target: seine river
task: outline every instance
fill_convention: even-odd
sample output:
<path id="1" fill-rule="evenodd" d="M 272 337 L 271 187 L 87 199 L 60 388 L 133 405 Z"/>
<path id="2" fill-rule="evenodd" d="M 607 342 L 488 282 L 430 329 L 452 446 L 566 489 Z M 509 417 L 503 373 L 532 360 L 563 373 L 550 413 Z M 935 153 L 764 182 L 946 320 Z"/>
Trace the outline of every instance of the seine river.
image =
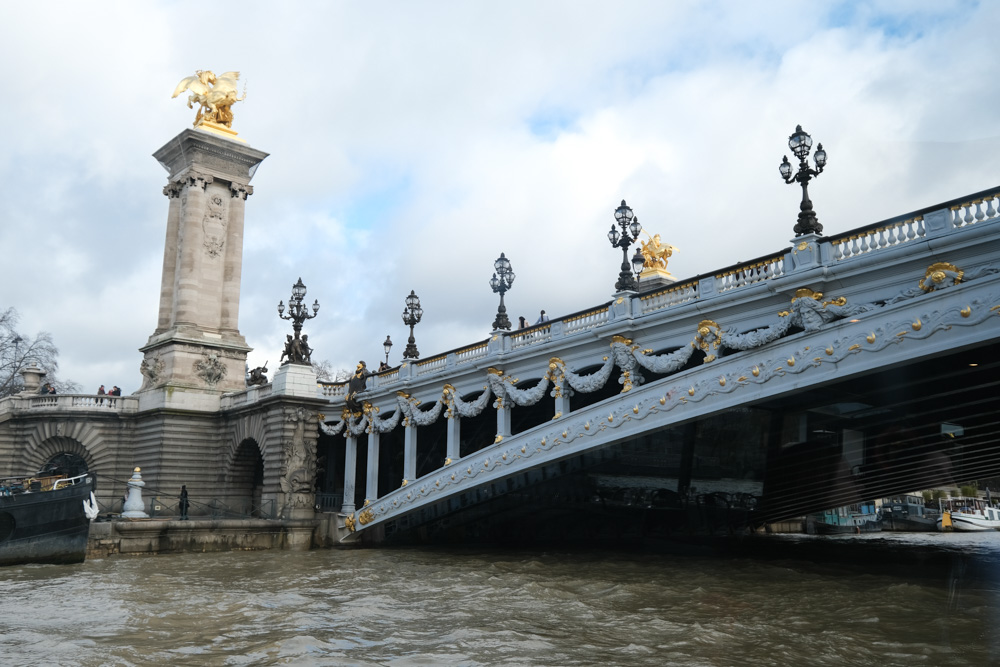
<path id="1" fill-rule="evenodd" d="M 840 538 L 768 538 L 769 556 L 720 555 L 611 551 L 592 552 L 404 549 L 193 554 L 106 558 L 74 566 L 29 566 L 0 568 L 0 663 L 7 665 L 685 665 L 697 666 L 999 665 L 1000 653 L 1000 534 L 885 534 Z"/>

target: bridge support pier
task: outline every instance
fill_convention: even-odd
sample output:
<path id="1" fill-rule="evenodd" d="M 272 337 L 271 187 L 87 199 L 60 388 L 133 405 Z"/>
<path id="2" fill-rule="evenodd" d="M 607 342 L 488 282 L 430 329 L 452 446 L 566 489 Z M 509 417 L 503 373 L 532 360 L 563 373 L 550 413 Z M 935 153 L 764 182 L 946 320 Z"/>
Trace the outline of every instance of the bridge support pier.
<path id="1" fill-rule="evenodd" d="M 355 510 L 355 495 L 357 459 L 357 437 L 349 434 L 346 438 L 345 459 L 344 486 L 344 495 L 341 512 L 346 513 L 353 513 Z"/>
<path id="2" fill-rule="evenodd" d="M 417 427 L 413 425 L 407 425 L 404 429 L 404 480 L 408 481 L 412 481 L 416 479 L 417 458 Z"/>
<path id="3" fill-rule="evenodd" d="M 378 471 L 380 438 L 380 434 L 374 430 L 368 435 L 368 455 L 367 470 L 366 501 L 372 502 L 378 498 Z"/>
<path id="4" fill-rule="evenodd" d="M 447 427 L 447 436 L 446 457 L 452 461 L 457 461 L 460 457 L 460 417 L 455 416 L 448 418 Z"/>

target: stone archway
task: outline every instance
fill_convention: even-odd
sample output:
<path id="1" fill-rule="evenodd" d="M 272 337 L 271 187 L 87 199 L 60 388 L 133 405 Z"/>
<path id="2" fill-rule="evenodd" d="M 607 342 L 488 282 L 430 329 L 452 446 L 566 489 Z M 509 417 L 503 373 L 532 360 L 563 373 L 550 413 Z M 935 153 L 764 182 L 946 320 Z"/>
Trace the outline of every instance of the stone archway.
<path id="1" fill-rule="evenodd" d="M 49 459 L 42 468 L 48 473 L 70 477 L 74 477 L 85 474 L 89 471 L 89 466 L 85 458 L 77 454 L 70 452 L 61 452 Z"/>
<path id="2" fill-rule="evenodd" d="M 73 476 L 89 472 L 93 467 L 94 462 L 91 454 L 81 442 L 65 436 L 55 436 L 46 439 L 33 450 L 27 460 L 28 466 L 27 472 L 50 470 L 55 473 Z"/>
<path id="3" fill-rule="evenodd" d="M 275 513 L 274 508 L 263 506 L 264 462 L 260 447 L 254 438 L 247 438 L 240 442 L 234 454 L 229 472 L 229 482 L 230 496 L 234 509 L 239 509 L 241 513 L 256 518 L 273 518 Z"/>

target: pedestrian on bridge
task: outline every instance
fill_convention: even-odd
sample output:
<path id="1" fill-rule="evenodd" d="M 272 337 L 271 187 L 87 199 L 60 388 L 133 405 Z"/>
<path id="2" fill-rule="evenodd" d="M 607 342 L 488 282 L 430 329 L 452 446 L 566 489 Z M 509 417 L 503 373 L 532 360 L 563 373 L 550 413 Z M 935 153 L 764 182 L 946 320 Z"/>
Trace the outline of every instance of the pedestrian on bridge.
<path id="1" fill-rule="evenodd" d="M 179 502 L 180 520 L 188 520 L 188 514 L 189 504 L 188 493 L 186 489 L 186 485 L 182 485 L 179 498 Z"/>

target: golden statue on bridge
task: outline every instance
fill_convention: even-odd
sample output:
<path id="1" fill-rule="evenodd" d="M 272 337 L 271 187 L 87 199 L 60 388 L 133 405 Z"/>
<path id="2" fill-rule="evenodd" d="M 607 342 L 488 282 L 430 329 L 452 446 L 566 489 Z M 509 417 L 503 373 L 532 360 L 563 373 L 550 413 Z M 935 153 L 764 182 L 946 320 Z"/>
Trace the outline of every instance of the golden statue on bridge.
<path id="1" fill-rule="evenodd" d="M 677 248 L 669 244 L 662 243 L 660 234 L 651 235 L 643 228 L 650 241 L 641 241 L 640 252 L 645 260 L 644 269 L 640 277 L 656 275 L 673 278 L 667 269 L 668 260 Z"/>
<path id="2" fill-rule="evenodd" d="M 245 89 L 242 97 L 238 94 L 239 72 L 229 71 L 217 76 L 210 70 L 197 70 L 195 75 L 184 78 L 176 87 L 172 96 L 174 98 L 186 91 L 192 92 L 187 101 L 188 108 L 194 108 L 194 104 L 199 104 L 194 126 L 217 131 L 225 135 L 235 135 L 231 128 L 233 118 L 232 105 L 247 98 Z"/>

